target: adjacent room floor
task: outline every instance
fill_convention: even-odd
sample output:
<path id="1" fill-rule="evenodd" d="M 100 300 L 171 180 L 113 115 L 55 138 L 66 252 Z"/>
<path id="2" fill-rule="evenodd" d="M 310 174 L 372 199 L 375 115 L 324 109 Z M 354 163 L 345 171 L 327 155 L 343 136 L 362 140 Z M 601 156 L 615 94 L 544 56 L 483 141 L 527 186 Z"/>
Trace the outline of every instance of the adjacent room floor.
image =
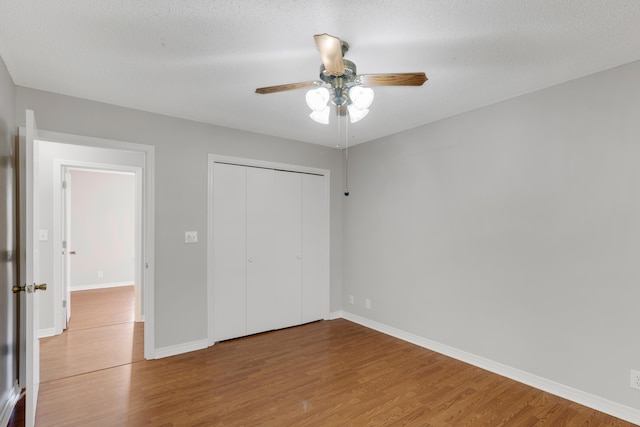
<path id="1" fill-rule="evenodd" d="M 344 320 L 323 321 L 223 342 L 204 350 L 152 361 L 142 360 L 142 325 L 133 323 L 133 307 L 124 302 L 128 297 L 133 305 L 133 291 L 125 289 L 74 292 L 72 302 L 72 319 L 69 329 L 62 335 L 41 340 L 41 383 L 37 417 L 37 426 L 365 426 L 404 425 L 427 426 L 574 426 L 632 426 L 626 422 L 472 366 Z"/>

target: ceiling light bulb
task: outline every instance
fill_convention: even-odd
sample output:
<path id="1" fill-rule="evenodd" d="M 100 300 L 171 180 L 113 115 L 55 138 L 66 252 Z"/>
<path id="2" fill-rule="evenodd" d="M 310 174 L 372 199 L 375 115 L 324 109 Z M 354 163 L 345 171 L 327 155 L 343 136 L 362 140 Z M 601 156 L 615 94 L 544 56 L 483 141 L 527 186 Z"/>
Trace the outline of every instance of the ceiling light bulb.
<path id="1" fill-rule="evenodd" d="M 374 92 L 371 88 L 360 86 L 353 86 L 349 91 L 349 95 L 351 100 L 355 105 L 357 109 L 363 110 L 367 109 L 372 104 L 374 97 Z"/>
<path id="2" fill-rule="evenodd" d="M 360 109 L 355 106 L 355 104 L 349 104 L 348 107 L 349 114 L 351 123 L 355 123 L 359 121 L 365 117 L 369 112 L 369 109 Z"/>
<path id="3" fill-rule="evenodd" d="M 327 106 L 330 96 L 329 90 L 324 87 L 320 87 L 316 89 L 309 90 L 306 95 L 306 100 L 307 104 L 310 108 L 316 112 L 322 112 Z"/>
<path id="4" fill-rule="evenodd" d="M 317 110 L 312 111 L 309 117 L 315 121 L 322 124 L 329 124 L 329 120 L 330 108 L 329 106 L 325 106 L 324 110 L 320 111 L 315 111 Z"/>

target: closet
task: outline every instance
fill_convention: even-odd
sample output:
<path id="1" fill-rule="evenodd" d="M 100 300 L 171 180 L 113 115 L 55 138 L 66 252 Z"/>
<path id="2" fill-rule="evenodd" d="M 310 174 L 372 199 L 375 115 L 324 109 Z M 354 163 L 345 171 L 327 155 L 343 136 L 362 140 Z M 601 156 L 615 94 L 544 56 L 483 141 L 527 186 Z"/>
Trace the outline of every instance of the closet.
<path id="1" fill-rule="evenodd" d="M 218 341 L 301 324 L 325 318 L 329 311 L 327 203 L 325 193 L 325 175 L 215 162 L 212 175 L 212 256 L 213 305 L 213 340 Z"/>

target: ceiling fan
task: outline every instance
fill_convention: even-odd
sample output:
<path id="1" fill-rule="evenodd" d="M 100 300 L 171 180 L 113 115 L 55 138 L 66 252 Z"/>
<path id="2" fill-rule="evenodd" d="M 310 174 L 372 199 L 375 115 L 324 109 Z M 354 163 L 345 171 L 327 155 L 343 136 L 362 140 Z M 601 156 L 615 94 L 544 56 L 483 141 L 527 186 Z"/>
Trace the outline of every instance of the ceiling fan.
<path id="1" fill-rule="evenodd" d="M 345 116 L 348 112 L 351 122 L 357 122 L 367 115 L 374 96 L 373 90 L 368 86 L 421 86 L 427 79 L 424 72 L 411 73 L 357 74 L 355 62 L 344 59 L 344 54 L 348 51 L 349 45 L 337 37 L 325 33 L 314 36 L 315 42 L 320 53 L 322 64 L 320 68 L 319 81 L 312 81 L 257 88 L 255 93 L 264 94 L 307 88 L 313 88 L 307 92 L 306 99 L 308 105 L 312 110 L 310 117 L 318 123 L 329 124 L 330 103 L 336 106 L 336 114 Z"/>

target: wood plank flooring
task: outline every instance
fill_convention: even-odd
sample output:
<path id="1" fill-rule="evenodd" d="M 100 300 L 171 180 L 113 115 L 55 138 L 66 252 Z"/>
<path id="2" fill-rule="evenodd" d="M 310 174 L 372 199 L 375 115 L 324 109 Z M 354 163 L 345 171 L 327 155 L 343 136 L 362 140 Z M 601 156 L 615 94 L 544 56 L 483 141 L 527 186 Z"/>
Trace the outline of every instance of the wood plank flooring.
<path id="1" fill-rule="evenodd" d="M 398 425 L 421 426 L 632 426 L 626 422 L 439 354 L 341 319 L 314 323 L 223 342 L 204 350 L 152 361 L 138 360 L 129 363 L 48 381 L 41 384 L 37 418 L 37 426 L 379 426 Z M 114 346 L 131 346 L 130 336 Z M 75 363 L 71 354 L 65 363 Z M 93 346 L 89 337 L 86 346 Z"/>
<path id="2" fill-rule="evenodd" d="M 40 379 L 41 383 L 99 370 L 143 360 L 143 323 L 133 323 L 134 286 L 121 287 L 71 292 L 71 318 L 67 329 L 63 334 L 41 339 L 40 344 Z"/>
<path id="3" fill-rule="evenodd" d="M 130 322 L 134 322 L 134 306 L 135 302 L 134 285 L 81 291 L 71 292 L 71 316 L 68 328 L 71 332 L 78 330 Z"/>

